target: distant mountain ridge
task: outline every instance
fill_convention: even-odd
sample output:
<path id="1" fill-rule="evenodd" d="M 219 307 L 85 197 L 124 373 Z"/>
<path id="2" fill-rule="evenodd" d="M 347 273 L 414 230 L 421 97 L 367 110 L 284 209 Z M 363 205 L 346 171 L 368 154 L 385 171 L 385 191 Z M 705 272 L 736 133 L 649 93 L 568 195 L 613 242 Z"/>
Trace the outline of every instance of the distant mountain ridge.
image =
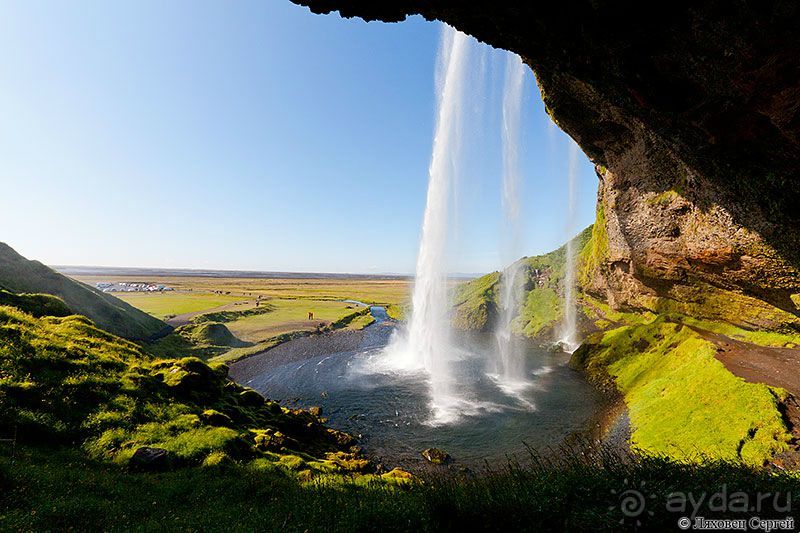
<path id="1" fill-rule="evenodd" d="M 60 297 L 74 313 L 84 315 L 90 319 L 99 327 L 116 335 L 133 340 L 144 340 L 158 337 L 172 330 L 167 324 L 115 297 L 63 275 L 37 261 L 26 259 L 5 243 L 0 242 L 0 288 L 16 293 L 43 293 Z"/>

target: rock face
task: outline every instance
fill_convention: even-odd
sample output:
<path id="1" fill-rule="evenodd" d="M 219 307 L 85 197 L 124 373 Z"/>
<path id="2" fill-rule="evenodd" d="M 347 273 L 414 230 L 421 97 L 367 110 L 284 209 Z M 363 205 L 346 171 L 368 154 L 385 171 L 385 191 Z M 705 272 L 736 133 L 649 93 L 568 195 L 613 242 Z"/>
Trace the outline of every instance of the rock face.
<path id="1" fill-rule="evenodd" d="M 141 472 L 164 471 L 168 469 L 170 457 L 168 451 L 161 448 L 144 446 L 136 449 L 129 461 L 129 467 L 131 471 Z"/>
<path id="2" fill-rule="evenodd" d="M 657 6 L 607 0 L 554 2 L 454 2 L 416 0 L 373 2 L 362 0 L 294 0 L 322 14 L 338 9 L 343 16 L 358 16 L 368 20 L 400 21 L 413 14 L 444 21 L 494 46 L 517 52 L 535 72 L 548 113 L 562 129 L 572 136 L 595 163 L 600 181 L 598 222 L 607 239 L 586 280 L 590 290 L 605 297 L 615 308 L 686 312 L 701 317 L 726 319 L 747 327 L 800 328 L 800 289 L 798 231 L 800 224 L 800 43 L 800 5 L 789 1 L 742 2 L 706 1 L 661 3 Z"/>

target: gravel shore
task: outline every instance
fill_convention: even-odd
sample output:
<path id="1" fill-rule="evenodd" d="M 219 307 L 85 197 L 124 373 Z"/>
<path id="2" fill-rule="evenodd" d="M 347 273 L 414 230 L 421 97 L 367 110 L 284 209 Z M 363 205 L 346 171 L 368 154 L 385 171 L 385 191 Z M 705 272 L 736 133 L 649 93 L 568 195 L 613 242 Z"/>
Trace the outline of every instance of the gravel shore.
<path id="1" fill-rule="evenodd" d="M 229 377 L 235 381 L 242 384 L 263 373 L 289 363 L 329 354 L 345 352 L 357 350 L 362 344 L 366 333 L 366 329 L 360 330 L 347 330 L 335 331 L 320 335 L 311 335 L 291 340 L 268 350 L 263 351 L 231 364 L 229 370 Z"/>

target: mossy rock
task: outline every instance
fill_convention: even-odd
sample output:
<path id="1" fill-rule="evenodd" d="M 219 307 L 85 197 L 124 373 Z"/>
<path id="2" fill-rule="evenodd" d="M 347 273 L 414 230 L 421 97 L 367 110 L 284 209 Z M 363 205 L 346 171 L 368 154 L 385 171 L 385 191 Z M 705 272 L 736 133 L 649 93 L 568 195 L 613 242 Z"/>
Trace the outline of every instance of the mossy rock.
<path id="1" fill-rule="evenodd" d="M 436 448 L 429 448 L 422 451 L 421 454 L 425 459 L 432 463 L 437 465 L 441 465 L 446 464 L 452 461 L 451 456 L 446 452 L 440 449 Z"/>
<path id="2" fill-rule="evenodd" d="M 307 470 L 307 465 L 306 461 L 302 458 L 296 455 L 282 455 L 278 461 L 279 465 L 290 470 L 296 471 Z"/>
<path id="3" fill-rule="evenodd" d="M 264 405 L 266 401 L 264 397 L 256 391 L 248 388 L 240 392 L 238 396 L 238 401 L 240 405 L 250 407 L 260 407 Z"/>
<path id="4" fill-rule="evenodd" d="M 334 441 L 338 446 L 343 447 L 349 447 L 355 443 L 355 438 L 349 434 L 330 428 L 326 428 L 327 434 L 332 437 Z"/>
<path id="5" fill-rule="evenodd" d="M 225 468 L 235 465 L 234 461 L 225 452 L 221 451 L 214 451 L 209 454 L 204 460 L 202 464 L 203 467 L 212 468 Z"/>
<path id="6" fill-rule="evenodd" d="M 253 439 L 256 449 L 263 451 L 270 451 L 275 452 L 282 451 L 286 449 L 299 449 L 300 445 L 296 440 L 289 437 L 282 432 L 272 428 L 260 430 L 250 430 L 254 435 Z"/>
<path id="7" fill-rule="evenodd" d="M 201 415 L 201 419 L 206 423 L 213 426 L 218 426 L 229 427 L 233 425 L 232 419 L 227 415 L 223 413 L 213 409 L 206 409 Z"/>
<path id="8" fill-rule="evenodd" d="M 305 469 L 297 472 L 297 480 L 303 483 L 307 483 L 313 480 L 315 474 L 309 469 Z"/>
<path id="9" fill-rule="evenodd" d="M 280 404 L 276 401 L 270 400 L 265 400 L 264 407 L 266 411 L 273 415 L 279 415 L 283 412 Z"/>
<path id="10" fill-rule="evenodd" d="M 388 482 L 398 484 L 409 484 L 415 482 L 416 478 L 410 473 L 400 468 L 397 467 L 392 470 L 381 475 L 381 479 Z"/>
<path id="11" fill-rule="evenodd" d="M 351 472 L 367 473 L 375 471 L 375 467 L 370 460 L 356 453 L 338 452 L 334 452 L 326 454 L 326 459 L 342 468 L 343 470 Z"/>
<path id="12" fill-rule="evenodd" d="M 220 377 L 227 378 L 229 370 L 229 366 L 222 362 L 212 362 L 208 364 L 209 368 L 213 371 Z"/>

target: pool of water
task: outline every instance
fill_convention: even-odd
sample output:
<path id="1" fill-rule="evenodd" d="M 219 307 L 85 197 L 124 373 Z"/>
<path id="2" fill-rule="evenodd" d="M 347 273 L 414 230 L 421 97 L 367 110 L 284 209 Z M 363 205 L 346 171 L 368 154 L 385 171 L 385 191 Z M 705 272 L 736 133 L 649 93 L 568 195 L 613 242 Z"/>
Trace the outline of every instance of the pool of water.
<path id="1" fill-rule="evenodd" d="M 350 352 L 330 354 L 287 364 L 253 377 L 247 384 L 268 397 L 303 407 L 321 406 L 331 426 L 361 437 L 360 444 L 369 455 L 384 463 L 412 468 L 425 465 L 419 451 L 429 447 L 437 447 L 449 452 L 456 464 L 475 468 L 513 456 L 523 460 L 527 456 L 526 445 L 539 449 L 558 445 L 569 435 L 585 429 L 598 409 L 600 396 L 578 373 L 568 368 L 569 354 L 544 352 L 531 346 L 525 348 L 527 387 L 510 389 L 501 385 L 487 373 L 486 351 L 494 349 L 492 340 L 484 336 L 463 336 L 460 340 L 463 359 L 453 363 L 463 405 L 459 418 L 447 424 L 432 423 L 428 380 L 425 373 L 392 370 L 382 363 L 386 356 L 386 348 L 395 327 L 378 309 L 372 309 L 379 321 L 368 328 L 360 349 Z"/>

